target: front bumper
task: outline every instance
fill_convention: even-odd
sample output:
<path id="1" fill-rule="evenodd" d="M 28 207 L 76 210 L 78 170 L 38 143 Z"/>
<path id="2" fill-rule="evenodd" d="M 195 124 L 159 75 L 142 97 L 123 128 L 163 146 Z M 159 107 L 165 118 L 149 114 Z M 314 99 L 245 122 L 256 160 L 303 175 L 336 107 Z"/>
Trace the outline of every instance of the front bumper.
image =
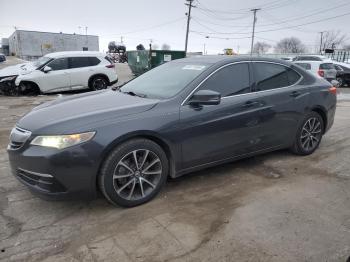
<path id="1" fill-rule="evenodd" d="M 0 93 L 7 95 L 13 95 L 15 94 L 17 90 L 17 86 L 15 84 L 15 80 L 8 80 L 10 81 L 6 81 L 0 82 Z M 0 79 L 1 81 L 1 77 Z"/>
<path id="2" fill-rule="evenodd" d="M 86 199 L 92 199 L 96 197 L 96 176 L 98 171 L 99 163 L 94 159 L 98 159 L 96 153 L 100 150 L 93 150 L 98 147 L 93 141 L 61 150 L 30 145 L 28 140 L 22 147 L 15 149 L 8 148 L 9 161 L 13 175 L 21 182 L 27 186 L 33 192 L 38 193 L 46 198 L 59 199 L 69 199 L 73 198 Z"/>

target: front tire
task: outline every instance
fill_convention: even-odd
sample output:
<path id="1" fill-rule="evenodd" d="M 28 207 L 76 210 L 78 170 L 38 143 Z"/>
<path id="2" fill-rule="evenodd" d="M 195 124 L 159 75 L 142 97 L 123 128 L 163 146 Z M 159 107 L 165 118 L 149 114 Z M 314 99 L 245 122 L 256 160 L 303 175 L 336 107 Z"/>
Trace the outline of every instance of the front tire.
<path id="1" fill-rule="evenodd" d="M 305 116 L 298 129 L 295 139 L 294 143 L 291 149 L 295 154 L 302 155 L 308 155 L 313 153 L 318 147 L 321 141 L 324 131 L 324 122 L 321 116 L 317 113 L 312 111 Z"/>
<path id="2" fill-rule="evenodd" d="M 115 205 L 127 207 L 133 207 L 145 203 L 149 201 L 158 194 L 165 182 L 168 174 L 168 160 L 165 153 L 160 146 L 152 141 L 145 139 L 132 139 L 116 147 L 108 156 L 102 166 L 99 177 L 99 186 L 101 191 L 108 201 Z"/>

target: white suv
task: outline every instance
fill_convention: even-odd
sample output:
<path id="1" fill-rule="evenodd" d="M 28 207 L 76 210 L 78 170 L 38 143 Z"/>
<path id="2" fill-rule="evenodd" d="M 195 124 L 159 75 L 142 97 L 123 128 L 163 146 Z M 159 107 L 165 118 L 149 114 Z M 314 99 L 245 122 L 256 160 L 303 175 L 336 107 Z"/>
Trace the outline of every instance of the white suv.
<path id="1" fill-rule="evenodd" d="M 81 89 L 89 88 L 93 90 L 99 90 L 104 89 L 118 81 L 114 63 L 105 54 L 97 52 L 79 51 L 70 51 L 68 52 L 59 52 L 48 54 L 34 62 L 26 63 L 8 67 L 0 70 L 0 87 L 4 93 L 17 94 L 35 90 L 43 93 L 58 92 Z"/>

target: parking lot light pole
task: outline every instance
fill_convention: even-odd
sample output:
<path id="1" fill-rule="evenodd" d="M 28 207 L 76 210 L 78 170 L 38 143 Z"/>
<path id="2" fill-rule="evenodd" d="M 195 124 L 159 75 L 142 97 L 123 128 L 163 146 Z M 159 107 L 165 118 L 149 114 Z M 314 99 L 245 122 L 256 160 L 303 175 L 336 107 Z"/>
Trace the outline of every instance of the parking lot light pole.
<path id="1" fill-rule="evenodd" d="M 189 28 L 191 15 L 191 11 L 192 7 L 195 7 L 192 4 L 194 0 L 187 0 L 185 1 L 189 2 L 184 4 L 188 6 L 187 21 L 186 37 L 185 42 L 185 54 L 187 54 L 188 38 L 189 32 Z"/>

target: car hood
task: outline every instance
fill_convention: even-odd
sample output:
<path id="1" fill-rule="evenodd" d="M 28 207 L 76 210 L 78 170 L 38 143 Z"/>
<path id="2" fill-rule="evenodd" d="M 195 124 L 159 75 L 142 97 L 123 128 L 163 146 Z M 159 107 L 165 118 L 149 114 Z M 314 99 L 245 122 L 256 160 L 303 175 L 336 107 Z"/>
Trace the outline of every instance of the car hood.
<path id="1" fill-rule="evenodd" d="M 0 77 L 3 77 L 17 75 L 22 75 L 30 73 L 35 70 L 35 67 L 29 62 L 25 63 L 24 63 L 6 67 L 5 68 L 0 70 Z"/>
<path id="2" fill-rule="evenodd" d="M 53 133 L 60 134 L 68 134 L 81 128 L 94 127 L 98 122 L 107 120 L 119 118 L 143 112 L 150 109 L 159 102 L 159 100 L 143 98 L 122 93 L 117 91 L 107 90 L 92 92 L 64 97 L 61 97 L 49 102 L 40 105 L 32 110 L 18 121 L 17 126 L 30 131 L 34 134 L 49 134 Z"/>

